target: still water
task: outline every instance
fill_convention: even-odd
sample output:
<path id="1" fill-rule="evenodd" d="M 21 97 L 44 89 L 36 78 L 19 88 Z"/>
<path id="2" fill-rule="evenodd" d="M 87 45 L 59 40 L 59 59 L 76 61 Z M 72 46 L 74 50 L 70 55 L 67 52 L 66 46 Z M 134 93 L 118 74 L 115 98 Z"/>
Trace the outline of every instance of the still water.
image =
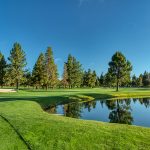
<path id="1" fill-rule="evenodd" d="M 150 127 L 150 98 L 146 98 L 134 99 L 130 98 L 132 99 L 116 100 L 99 100 L 82 103 L 71 103 L 60 105 L 50 105 L 46 110 L 47 112 L 52 113 L 61 114 L 68 117 L 77 118 L 88 120 L 93 120 L 106 122 L 115 123 L 125 124 L 142 126 L 146 127 Z"/>

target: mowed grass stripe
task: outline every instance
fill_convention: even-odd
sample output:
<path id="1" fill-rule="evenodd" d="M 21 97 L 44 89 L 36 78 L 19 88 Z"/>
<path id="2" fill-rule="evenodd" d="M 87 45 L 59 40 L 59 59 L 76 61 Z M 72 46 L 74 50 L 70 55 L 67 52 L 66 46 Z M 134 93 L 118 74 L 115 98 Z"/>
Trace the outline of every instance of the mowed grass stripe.
<path id="1" fill-rule="evenodd" d="M 25 140 L 23 137 L 14 126 L 10 123 L 8 119 L 1 114 L 0 115 L 0 116 L 5 122 L 9 124 L 12 129 L 13 129 L 20 139 L 21 140 L 22 140 L 25 145 L 26 145 L 28 150 L 31 150 L 30 146 Z"/>
<path id="2" fill-rule="evenodd" d="M 27 147 L 21 139 L 20 141 L 20 138 L 18 136 L 9 124 L 3 119 L 2 118 L 1 116 L 0 119 L 0 150 L 21 150 L 19 149 L 23 150 L 27 150 Z"/>

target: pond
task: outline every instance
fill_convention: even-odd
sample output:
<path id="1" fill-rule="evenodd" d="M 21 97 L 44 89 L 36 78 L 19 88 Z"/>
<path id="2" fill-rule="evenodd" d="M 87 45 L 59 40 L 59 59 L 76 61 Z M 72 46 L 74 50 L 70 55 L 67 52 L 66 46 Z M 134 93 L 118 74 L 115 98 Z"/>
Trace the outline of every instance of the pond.
<path id="1" fill-rule="evenodd" d="M 50 105 L 46 110 L 47 112 L 52 113 L 61 114 L 68 117 L 77 118 L 88 120 L 93 120 L 106 122 L 115 123 L 125 124 L 142 126 L 146 127 L 150 127 L 150 98 L 144 98 L 136 99 L 130 98 L 132 99 L 116 100 L 98 100 L 82 103 L 71 103 L 60 105 Z"/>

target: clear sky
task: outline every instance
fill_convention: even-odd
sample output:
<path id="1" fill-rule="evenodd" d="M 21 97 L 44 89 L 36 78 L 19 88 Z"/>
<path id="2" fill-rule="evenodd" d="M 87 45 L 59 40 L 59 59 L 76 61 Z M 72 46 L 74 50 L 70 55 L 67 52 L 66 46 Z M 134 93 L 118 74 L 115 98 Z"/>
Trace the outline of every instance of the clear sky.
<path id="1" fill-rule="evenodd" d="M 133 74 L 138 75 L 146 70 L 150 72 L 150 0 L 0 0 L 0 50 L 7 58 L 14 42 L 19 42 L 22 46 L 27 56 L 28 66 L 31 70 L 40 52 L 44 52 L 49 45 L 53 48 L 56 63 L 57 63 L 60 75 L 62 74 L 63 64 L 66 60 L 69 53 L 73 55 L 83 64 L 83 68 L 86 69 L 91 68 L 96 70 L 99 75 L 102 72 L 106 72 L 108 67 L 108 63 L 116 49 L 122 51 L 133 64 Z"/>

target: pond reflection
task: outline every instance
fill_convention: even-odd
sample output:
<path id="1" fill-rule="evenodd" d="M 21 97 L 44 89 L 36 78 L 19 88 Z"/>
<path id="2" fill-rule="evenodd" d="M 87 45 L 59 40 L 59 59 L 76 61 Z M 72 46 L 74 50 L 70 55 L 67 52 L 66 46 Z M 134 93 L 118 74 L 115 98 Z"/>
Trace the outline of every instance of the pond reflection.
<path id="1" fill-rule="evenodd" d="M 134 125 L 138 125 L 143 126 L 150 127 L 150 99 L 148 98 L 139 98 L 141 99 L 137 99 L 111 100 L 99 100 L 82 103 L 72 103 L 60 105 L 50 105 L 50 106 L 46 108 L 46 111 L 50 113 L 54 113 L 61 114 L 67 117 L 77 118 L 89 120 L 94 120 L 108 122 L 112 123 L 116 123 Z"/>

